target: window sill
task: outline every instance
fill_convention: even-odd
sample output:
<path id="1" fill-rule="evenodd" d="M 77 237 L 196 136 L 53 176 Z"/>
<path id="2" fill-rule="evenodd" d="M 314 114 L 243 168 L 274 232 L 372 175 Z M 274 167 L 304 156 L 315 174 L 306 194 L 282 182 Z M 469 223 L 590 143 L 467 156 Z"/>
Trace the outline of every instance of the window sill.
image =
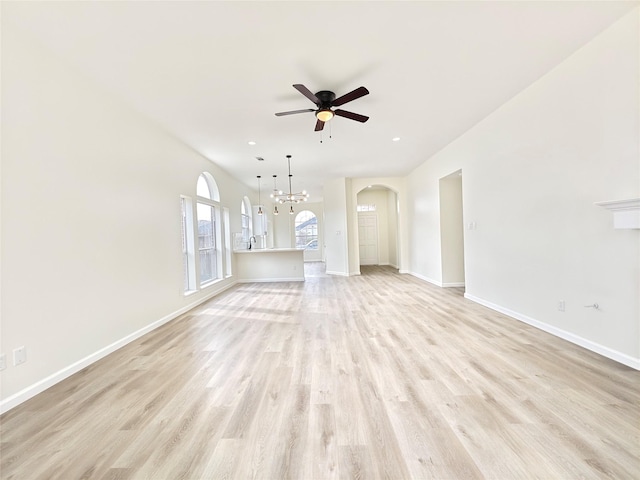
<path id="1" fill-rule="evenodd" d="M 208 288 L 232 277 L 232 275 L 229 275 L 224 278 L 225 279 L 221 278 L 215 279 L 201 285 L 199 289 L 186 291 L 182 293 L 184 297 L 188 297 L 198 293 Z"/>
<path id="2" fill-rule="evenodd" d="M 225 280 L 221 278 L 217 278 L 201 285 L 199 290 L 203 290 L 212 286 Z"/>

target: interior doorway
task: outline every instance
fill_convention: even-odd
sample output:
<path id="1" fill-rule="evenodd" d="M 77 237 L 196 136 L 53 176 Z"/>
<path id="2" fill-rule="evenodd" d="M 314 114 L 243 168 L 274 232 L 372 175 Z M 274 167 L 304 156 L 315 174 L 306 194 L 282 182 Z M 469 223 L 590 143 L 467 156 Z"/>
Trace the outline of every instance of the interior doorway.
<path id="1" fill-rule="evenodd" d="M 396 192 L 385 186 L 379 185 L 370 185 L 357 193 L 357 204 L 356 208 L 358 225 L 358 257 L 360 265 L 372 265 L 391 266 L 398 269 L 400 251 L 399 215 L 398 196 Z"/>
<path id="2" fill-rule="evenodd" d="M 439 184 L 440 216 L 442 287 L 465 287 L 464 253 L 464 232 L 463 209 L 462 180 L 462 171 L 460 170 L 440 179 Z"/>

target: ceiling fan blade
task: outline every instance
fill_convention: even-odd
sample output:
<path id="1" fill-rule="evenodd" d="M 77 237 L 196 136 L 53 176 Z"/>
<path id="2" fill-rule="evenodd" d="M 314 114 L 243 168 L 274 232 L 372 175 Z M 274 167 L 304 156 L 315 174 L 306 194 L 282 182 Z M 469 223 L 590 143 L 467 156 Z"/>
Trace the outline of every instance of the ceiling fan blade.
<path id="1" fill-rule="evenodd" d="M 325 122 L 321 121 L 322 120 L 317 120 L 316 126 L 315 127 L 315 131 L 319 131 L 323 130 Z"/>
<path id="2" fill-rule="evenodd" d="M 290 111 L 275 113 L 276 116 L 282 116 L 296 114 L 303 113 L 312 112 L 316 111 L 313 109 L 304 109 L 300 110 Z"/>
<path id="3" fill-rule="evenodd" d="M 320 101 L 308 88 L 301 84 L 294 84 L 293 87 L 295 88 L 301 93 L 315 104 L 318 105 L 321 103 Z"/>
<path id="4" fill-rule="evenodd" d="M 365 122 L 369 119 L 369 117 L 355 113 L 338 109 L 337 108 L 334 112 L 335 115 L 351 119 L 360 122 L 364 123 Z"/>
<path id="5" fill-rule="evenodd" d="M 332 102 L 332 106 L 340 106 L 344 104 L 366 95 L 370 93 L 364 86 L 362 86 L 336 99 Z"/>

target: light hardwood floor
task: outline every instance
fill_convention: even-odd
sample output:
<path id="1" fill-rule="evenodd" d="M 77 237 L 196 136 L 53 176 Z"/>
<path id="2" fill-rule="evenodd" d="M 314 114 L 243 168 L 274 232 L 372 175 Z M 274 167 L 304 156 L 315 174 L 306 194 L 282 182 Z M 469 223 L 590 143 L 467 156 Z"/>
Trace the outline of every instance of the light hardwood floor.
<path id="1" fill-rule="evenodd" d="M 464 299 L 460 289 L 442 289 L 386 267 L 363 267 L 361 277 L 328 277 L 313 263 L 305 283 L 241 284 L 67 379 L 1 417 L 1 479 L 327 479 L 334 478 L 381 479 L 429 478 L 444 479 L 627 479 L 640 478 L 640 373 Z"/>

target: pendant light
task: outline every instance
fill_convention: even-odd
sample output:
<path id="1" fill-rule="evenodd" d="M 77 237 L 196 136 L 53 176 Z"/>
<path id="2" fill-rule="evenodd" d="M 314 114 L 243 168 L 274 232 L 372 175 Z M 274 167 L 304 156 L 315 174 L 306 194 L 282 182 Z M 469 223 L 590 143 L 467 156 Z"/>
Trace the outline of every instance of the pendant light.
<path id="1" fill-rule="evenodd" d="M 261 201 L 261 187 L 260 182 L 261 176 L 259 175 L 257 176 L 258 182 L 259 199 L 258 204 L 259 202 L 258 215 L 263 215 L 263 213 Z"/>
<path id="2" fill-rule="evenodd" d="M 280 195 L 284 192 L 278 191 L 276 182 L 277 177 L 274 173 L 273 177 L 274 181 L 274 185 L 273 192 L 270 196 L 272 198 L 276 199 L 278 195 Z M 279 213 L 278 209 L 276 204 L 275 206 L 274 204 L 274 209 L 273 213 L 274 215 L 278 215 Z"/>

